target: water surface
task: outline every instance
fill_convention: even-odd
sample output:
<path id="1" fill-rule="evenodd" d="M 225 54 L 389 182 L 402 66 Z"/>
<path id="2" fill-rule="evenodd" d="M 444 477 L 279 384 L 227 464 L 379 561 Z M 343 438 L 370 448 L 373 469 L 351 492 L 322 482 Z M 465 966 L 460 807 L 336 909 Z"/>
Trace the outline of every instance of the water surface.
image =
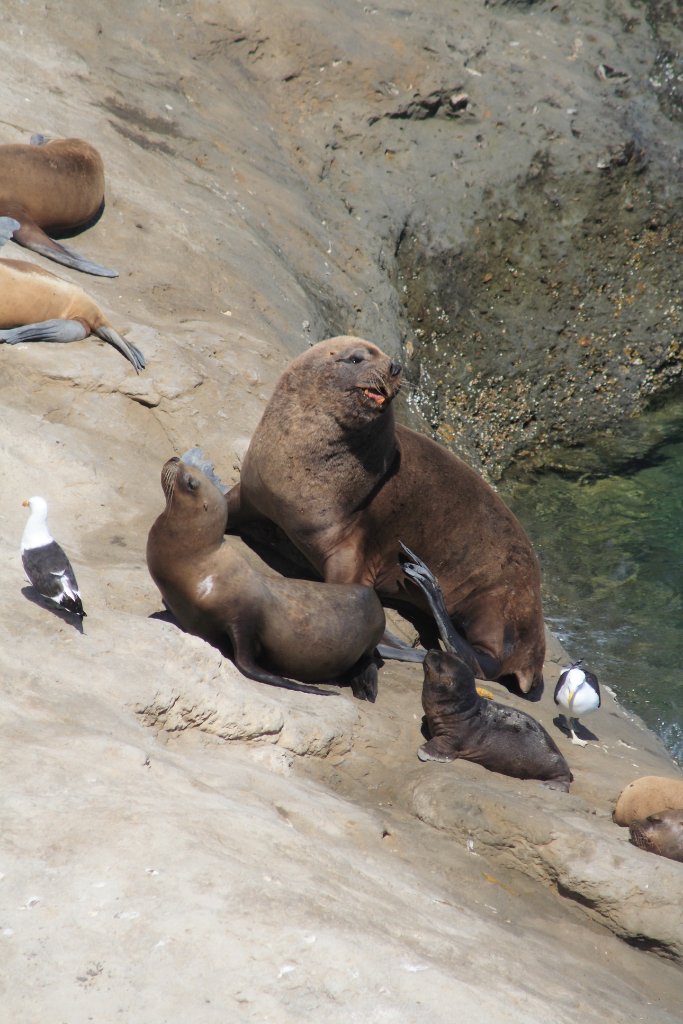
<path id="1" fill-rule="evenodd" d="M 533 540 L 543 568 L 545 617 L 572 657 L 581 659 L 615 690 L 621 703 L 641 716 L 662 738 L 674 756 L 683 764 L 683 396 L 664 410 L 637 421 L 629 421 L 621 431 L 599 437 L 583 448 L 551 453 L 552 468 L 521 482 L 507 482 L 501 489 Z"/>

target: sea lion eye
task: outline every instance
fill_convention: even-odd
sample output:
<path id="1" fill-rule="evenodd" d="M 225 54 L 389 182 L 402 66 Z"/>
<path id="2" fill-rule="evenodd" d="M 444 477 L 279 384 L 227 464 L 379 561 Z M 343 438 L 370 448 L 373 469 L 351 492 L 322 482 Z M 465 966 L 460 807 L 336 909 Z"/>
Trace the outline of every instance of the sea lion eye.
<path id="1" fill-rule="evenodd" d="M 341 361 L 356 365 L 364 361 L 365 357 L 364 355 L 357 352 L 345 357 L 341 357 L 340 361 Z"/>
<path id="2" fill-rule="evenodd" d="M 195 477 L 188 476 L 187 481 L 188 489 L 192 491 L 196 491 L 199 487 L 199 482 Z"/>

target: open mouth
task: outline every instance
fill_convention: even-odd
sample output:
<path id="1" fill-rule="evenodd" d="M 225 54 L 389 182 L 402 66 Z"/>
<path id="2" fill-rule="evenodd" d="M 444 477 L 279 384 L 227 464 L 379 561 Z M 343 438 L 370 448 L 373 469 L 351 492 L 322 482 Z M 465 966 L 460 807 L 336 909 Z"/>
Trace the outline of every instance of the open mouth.
<path id="1" fill-rule="evenodd" d="M 387 396 L 385 393 L 373 388 L 363 388 L 362 390 L 365 396 L 379 407 L 384 406 L 388 400 Z"/>

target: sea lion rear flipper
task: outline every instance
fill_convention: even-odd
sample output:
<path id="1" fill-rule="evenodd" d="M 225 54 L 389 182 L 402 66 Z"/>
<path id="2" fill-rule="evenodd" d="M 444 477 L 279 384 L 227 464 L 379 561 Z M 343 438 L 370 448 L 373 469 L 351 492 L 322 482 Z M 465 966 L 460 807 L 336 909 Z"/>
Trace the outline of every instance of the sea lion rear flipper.
<path id="1" fill-rule="evenodd" d="M 214 464 L 207 459 L 202 449 L 198 446 L 195 446 L 179 456 L 182 462 L 197 469 L 201 472 L 225 495 L 230 489 L 229 485 L 225 485 L 218 476 L 215 470 Z"/>
<path id="2" fill-rule="evenodd" d="M 131 362 L 138 374 L 141 370 L 145 368 L 145 359 L 141 351 L 131 342 L 119 335 L 113 328 L 106 326 L 100 326 L 94 330 L 94 334 L 114 347 Z"/>
<path id="3" fill-rule="evenodd" d="M 1 247 L 12 238 L 15 233 L 20 227 L 20 223 L 12 217 L 2 216 L 0 219 L 0 247 Z"/>
<path id="4" fill-rule="evenodd" d="M 441 589 L 437 579 L 423 561 L 401 542 L 401 547 L 410 560 L 401 563 L 402 569 L 420 588 L 424 594 L 434 617 L 441 638 L 447 650 L 461 657 L 476 676 L 481 678 L 484 674 L 474 651 L 471 646 L 454 627 L 447 610 Z"/>
<path id="5" fill-rule="evenodd" d="M 19 229 L 14 231 L 13 240 L 25 247 L 49 259 L 76 270 L 94 275 L 108 277 L 119 277 L 118 272 L 107 268 L 87 259 L 68 247 L 50 238 L 38 225 L 23 214 Z"/>

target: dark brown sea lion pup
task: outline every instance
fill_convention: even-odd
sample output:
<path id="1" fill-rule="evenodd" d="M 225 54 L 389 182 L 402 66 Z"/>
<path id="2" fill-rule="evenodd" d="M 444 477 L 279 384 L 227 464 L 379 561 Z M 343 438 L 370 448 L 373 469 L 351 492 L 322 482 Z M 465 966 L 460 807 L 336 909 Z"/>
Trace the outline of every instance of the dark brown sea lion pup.
<path id="1" fill-rule="evenodd" d="M 520 524 L 491 487 L 463 461 L 427 437 L 394 422 L 392 402 L 399 390 L 402 368 L 376 346 L 356 337 L 340 337 L 319 343 L 293 361 L 280 377 L 244 458 L 239 482 L 228 494 L 230 528 L 239 530 L 260 518 L 276 523 L 328 583 L 361 583 L 374 587 L 385 602 L 425 607 L 421 590 L 407 583 L 398 559 L 400 538 L 423 558 L 440 578 L 449 614 L 460 635 L 459 652 L 481 678 L 515 677 L 523 693 L 541 683 L 545 644 L 538 561 Z"/>
<path id="2" fill-rule="evenodd" d="M 454 631 L 445 607 L 437 580 L 420 560 L 404 564 L 404 569 L 420 586 L 435 614 L 440 633 L 448 651 L 430 651 L 423 662 L 424 676 L 422 701 L 431 738 L 417 750 L 420 760 L 450 761 L 463 758 L 482 765 L 490 770 L 522 779 L 541 779 L 551 788 L 568 791 L 572 777 L 568 764 L 548 732 L 530 714 L 478 696 L 473 671 L 453 648 L 452 641 Z"/>
<path id="3" fill-rule="evenodd" d="M 74 234 L 94 224 L 104 208 L 104 167 L 99 153 L 87 142 L 76 138 L 47 140 L 42 135 L 33 135 L 30 145 L 22 144 L 0 145 L 0 216 L 14 217 L 21 225 L 14 235 L 15 241 L 40 255 L 77 270 L 99 276 L 117 277 L 117 272 L 86 259 L 62 243 L 56 241 L 45 232 L 60 236 Z"/>
<path id="4" fill-rule="evenodd" d="M 633 844 L 645 851 L 654 853 L 683 863 L 683 810 L 664 810 L 655 813 L 644 819 L 634 822 L 629 826 L 630 840 Z"/>
<path id="5" fill-rule="evenodd" d="M 328 691 L 290 681 L 290 676 L 305 682 L 348 682 L 358 698 L 374 700 L 377 689 L 377 665 L 372 653 L 385 628 L 384 611 L 373 589 L 359 585 L 328 585 L 312 581 L 292 580 L 263 576 L 225 542 L 226 496 L 199 470 L 173 457 L 163 467 L 161 478 L 167 506 L 149 531 L 146 562 L 168 608 L 186 630 L 225 650 L 227 644 L 237 667 L 248 677 L 277 687 L 328 695 Z"/>
<path id="6" fill-rule="evenodd" d="M 14 344 L 37 341 L 52 342 L 68 342 L 82 340 L 92 334 L 109 343 L 124 355 L 138 372 L 145 367 L 144 356 L 133 343 L 123 338 L 110 324 L 92 298 L 78 286 L 59 278 L 42 268 L 28 262 L 0 259 L 0 343 Z M 19 224 L 11 218 L 0 217 L 0 248 Z"/>
<path id="7" fill-rule="evenodd" d="M 474 675 L 468 665 L 455 652 L 429 651 L 423 663 L 424 673 L 422 701 L 431 738 L 418 749 L 419 759 L 448 762 L 460 758 L 479 764 L 492 771 L 522 779 L 540 779 L 551 788 L 568 791 L 572 777 L 569 766 L 551 737 L 541 724 L 524 712 L 482 697 L 477 694 Z"/>

